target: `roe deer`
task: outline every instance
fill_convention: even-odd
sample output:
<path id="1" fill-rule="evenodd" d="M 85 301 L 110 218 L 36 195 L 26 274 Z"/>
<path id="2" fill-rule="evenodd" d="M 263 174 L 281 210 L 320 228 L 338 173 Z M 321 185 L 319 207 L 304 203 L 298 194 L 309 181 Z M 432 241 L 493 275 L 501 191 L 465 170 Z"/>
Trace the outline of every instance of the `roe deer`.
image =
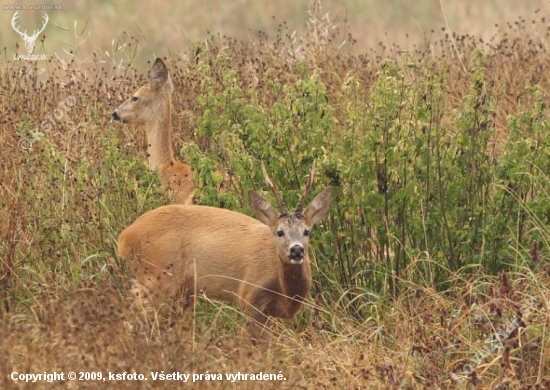
<path id="1" fill-rule="evenodd" d="M 262 165 L 265 179 L 277 199 L 280 209 L 279 214 L 267 200 L 254 191 L 249 191 L 250 204 L 257 219 L 229 210 L 197 205 L 189 206 L 174 205 L 164 206 L 148 212 L 141 216 L 120 234 L 118 242 L 119 255 L 129 262 L 136 273 L 137 279 L 152 295 L 185 298 L 185 302 L 192 303 L 195 295 L 201 290 L 208 297 L 238 304 L 243 312 L 252 319 L 248 325 L 250 334 L 254 340 L 259 339 L 269 317 L 292 318 L 299 309 L 311 286 L 311 267 L 307 251 L 310 228 L 326 216 L 332 197 L 332 188 L 328 187 L 322 192 L 303 210 L 303 203 L 313 183 L 314 167 L 310 172 L 305 188 L 294 213 L 288 211 L 276 189 Z"/>
<path id="2" fill-rule="evenodd" d="M 167 67 L 161 59 L 157 57 L 150 72 L 149 83 L 136 91 L 131 98 L 126 101 L 113 112 L 112 116 L 114 120 L 133 125 L 145 127 L 148 146 L 148 157 L 149 169 L 158 171 L 161 176 L 161 180 L 169 186 L 172 198 L 175 203 L 192 204 L 195 187 L 191 166 L 175 161 L 173 154 L 171 142 L 171 96 L 173 92 L 173 85 Z"/>

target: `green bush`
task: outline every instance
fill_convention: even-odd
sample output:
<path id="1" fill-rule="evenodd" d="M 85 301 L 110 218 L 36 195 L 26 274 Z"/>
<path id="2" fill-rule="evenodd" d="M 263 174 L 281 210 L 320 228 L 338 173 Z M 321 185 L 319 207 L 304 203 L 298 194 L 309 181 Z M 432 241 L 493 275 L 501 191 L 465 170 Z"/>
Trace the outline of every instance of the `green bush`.
<path id="1" fill-rule="evenodd" d="M 197 98 L 197 135 L 204 149 L 188 142 L 181 152 L 197 170 L 200 187 L 198 194 L 199 203 L 240 209 L 249 214 L 247 189 L 265 189 L 260 168 L 262 161 L 291 206 L 296 203 L 310 166 L 315 160 L 317 168 L 316 193 L 329 184 L 335 188 L 335 197 L 329 217 L 316 229 L 312 245 L 317 267 L 317 292 L 338 296 L 344 292 L 350 300 L 369 291 L 382 295 L 399 294 L 399 280 L 407 279 L 427 286 L 440 285 L 442 289 L 451 274 L 480 266 L 493 275 L 506 268 L 525 265 L 519 252 L 527 253 L 532 242 L 545 239 L 543 225 L 549 217 L 545 176 L 549 166 L 544 109 L 536 88 L 529 91 L 535 103 L 517 116 L 509 118 L 511 137 L 499 159 L 494 156 L 495 113 L 500 87 L 487 79 L 484 55 L 474 52 L 467 75 L 469 86 L 452 110 L 448 101 L 454 97 L 446 84 L 449 68 L 428 57 L 420 59 L 405 55 L 398 61 L 385 61 L 373 83 L 367 85 L 355 72 L 348 72 L 336 93 L 327 91 L 324 73 L 301 62 L 296 65 L 297 79 L 292 83 L 280 83 L 271 68 L 259 76 L 264 83 L 259 90 L 238 74 L 226 52 L 220 52 L 216 61 L 199 63 L 202 89 Z M 217 166 L 237 177 L 228 192 L 218 192 L 220 181 L 214 173 Z"/>

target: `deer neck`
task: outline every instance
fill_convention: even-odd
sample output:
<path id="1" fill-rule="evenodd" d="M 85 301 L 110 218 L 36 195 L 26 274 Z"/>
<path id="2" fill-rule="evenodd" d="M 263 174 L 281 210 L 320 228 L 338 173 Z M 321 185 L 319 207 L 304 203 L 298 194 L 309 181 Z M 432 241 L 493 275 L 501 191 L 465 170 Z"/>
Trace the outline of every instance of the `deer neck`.
<path id="1" fill-rule="evenodd" d="M 175 161 L 173 154 L 171 142 L 171 112 L 170 108 L 171 102 L 168 102 L 168 105 L 164 108 L 164 112 L 159 114 L 146 128 L 146 133 L 148 146 L 147 150 L 148 154 L 148 161 L 150 170 L 154 170 L 158 169 L 160 165 L 174 163 Z"/>
<path id="2" fill-rule="evenodd" d="M 291 298 L 296 297 L 300 297 L 304 298 L 308 295 L 311 285 L 311 270 L 309 260 L 306 256 L 302 265 L 290 264 L 285 261 L 281 261 L 281 282 L 284 294 Z"/>

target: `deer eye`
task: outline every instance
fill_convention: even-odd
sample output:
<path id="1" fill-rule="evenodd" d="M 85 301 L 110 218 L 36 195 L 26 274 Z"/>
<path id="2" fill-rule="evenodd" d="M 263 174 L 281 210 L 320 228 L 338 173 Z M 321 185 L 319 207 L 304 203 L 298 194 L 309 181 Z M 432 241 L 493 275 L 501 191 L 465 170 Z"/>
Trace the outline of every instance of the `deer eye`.
<path id="1" fill-rule="evenodd" d="M 276 234 L 277 234 L 278 237 L 283 237 L 285 234 L 283 230 L 278 230 Z"/>
<path id="2" fill-rule="evenodd" d="M 131 99 L 132 102 L 134 102 L 138 100 L 139 98 L 137 96 L 133 96 Z"/>
<path id="3" fill-rule="evenodd" d="M 306 229 L 307 230 L 304 230 L 303 234 L 305 235 L 303 236 L 309 237 L 310 231 Z"/>

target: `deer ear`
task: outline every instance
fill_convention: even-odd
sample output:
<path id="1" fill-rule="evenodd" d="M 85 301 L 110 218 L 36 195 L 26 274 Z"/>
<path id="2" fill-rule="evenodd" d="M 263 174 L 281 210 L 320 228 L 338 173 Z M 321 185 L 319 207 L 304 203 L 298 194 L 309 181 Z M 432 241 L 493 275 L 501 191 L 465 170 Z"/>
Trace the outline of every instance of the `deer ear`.
<path id="1" fill-rule="evenodd" d="M 312 226 L 324 218 L 329 210 L 332 198 L 332 188 L 328 186 L 325 190 L 315 197 L 313 201 L 308 205 L 303 214 L 305 218 L 308 225 Z"/>
<path id="2" fill-rule="evenodd" d="M 155 91 L 161 89 L 165 84 L 169 83 L 172 90 L 173 89 L 168 70 L 164 62 L 159 58 L 157 58 L 154 63 L 151 69 L 150 74 L 150 84 L 151 88 Z"/>
<path id="3" fill-rule="evenodd" d="M 253 190 L 249 191 L 249 196 L 250 204 L 254 213 L 255 218 L 266 225 L 271 227 L 273 223 L 276 219 L 278 215 L 277 214 L 270 203 L 264 198 Z"/>

